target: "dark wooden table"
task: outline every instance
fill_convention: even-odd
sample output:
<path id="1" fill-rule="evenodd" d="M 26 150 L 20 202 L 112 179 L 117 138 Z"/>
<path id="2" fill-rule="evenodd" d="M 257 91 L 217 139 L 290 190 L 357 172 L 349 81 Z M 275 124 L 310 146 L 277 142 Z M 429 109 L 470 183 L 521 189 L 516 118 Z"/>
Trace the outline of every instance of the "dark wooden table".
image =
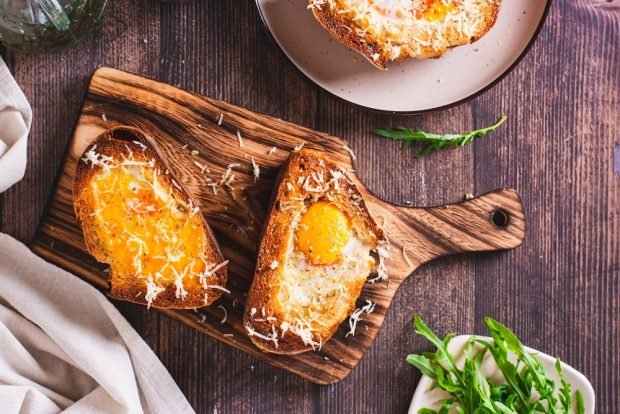
<path id="1" fill-rule="evenodd" d="M 317 386 L 224 345 L 144 307 L 119 302 L 114 303 L 152 347 L 198 412 L 405 413 L 420 375 L 403 360 L 409 352 L 430 349 L 423 340 L 415 336 L 409 320 L 418 313 L 438 332 L 484 333 L 483 316 L 493 316 L 513 328 L 528 345 L 559 357 L 585 374 L 595 386 L 599 413 L 614 413 L 620 406 L 620 201 L 620 56 L 620 6 L 617 0 L 555 1 L 545 26 L 530 53 L 513 72 L 489 92 L 461 106 L 438 113 L 413 117 L 384 116 L 357 110 L 324 94 L 304 79 L 268 39 L 252 1 L 195 1 L 177 6 L 152 0 L 112 0 L 103 26 L 77 47 L 57 54 L 27 55 L 6 51 L 2 53 L 33 106 L 34 115 L 26 177 L 0 197 L 0 229 L 27 243 L 33 238 L 78 113 L 90 75 L 96 67 L 106 65 L 140 74 L 345 138 L 358 153 L 357 173 L 375 193 L 387 200 L 424 206 L 458 201 L 466 192 L 479 193 L 506 185 L 521 191 L 528 218 L 528 236 L 522 248 L 502 253 L 460 256 L 425 265 L 401 287 L 375 343 L 356 369 L 344 381 L 328 386 Z M 466 148 L 438 153 L 419 160 L 393 143 L 372 136 L 371 128 L 403 124 L 433 131 L 459 131 L 490 124 L 502 113 L 510 114 L 508 122 L 493 138 L 480 140 Z"/>

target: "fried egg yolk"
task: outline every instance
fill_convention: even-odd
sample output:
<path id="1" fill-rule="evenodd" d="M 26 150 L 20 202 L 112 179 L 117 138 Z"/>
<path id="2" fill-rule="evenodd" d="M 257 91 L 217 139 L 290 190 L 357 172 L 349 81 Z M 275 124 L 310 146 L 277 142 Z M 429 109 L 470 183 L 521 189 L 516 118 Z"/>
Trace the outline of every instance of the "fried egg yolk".
<path id="1" fill-rule="evenodd" d="M 198 215 L 179 205 L 166 190 L 161 187 L 153 170 L 145 167 L 121 166 L 99 174 L 91 182 L 95 204 L 95 216 L 99 238 L 114 258 L 113 265 L 117 272 L 125 274 L 157 275 L 158 283 L 172 284 L 178 276 L 185 282 L 185 288 L 191 288 L 198 284 L 198 277 L 192 277 L 204 271 L 206 266 L 202 258 L 205 242 L 203 226 Z"/>
<path id="2" fill-rule="evenodd" d="M 310 205 L 301 218 L 296 234 L 296 249 L 304 254 L 307 260 L 315 265 L 329 265 L 338 263 L 342 261 L 342 250 L 349 241 L 351 235 L 349 218 L 332 203 L 325 201 L 319 201 Z"/>
<path id="3" fill-rule="evenodd" d="M 438 0 L 433 0 L 419 1 L 412 7 L 411 1 L 403 0 L 377 0 L 370 2 L 373 8 L 381 15 L 394 22 L 407 20 L 407 11 L 412 12 L 417 19 L 423 19 L 430 22 L 441 20 L 449 13 L 453 11 L 456 7 L 456 2 L 452 1 Z"/>
<path id="4" fill-rule="evenodd" d="M 440 0 L 429 1 L 427 9 L 424 11 L 423 15 L 426 20 L 431 22 L 443 19 L 448 13 L 455 9 L 455 5 L 453 3 L 448 5 L 444 4 L 445 3 Z"/>

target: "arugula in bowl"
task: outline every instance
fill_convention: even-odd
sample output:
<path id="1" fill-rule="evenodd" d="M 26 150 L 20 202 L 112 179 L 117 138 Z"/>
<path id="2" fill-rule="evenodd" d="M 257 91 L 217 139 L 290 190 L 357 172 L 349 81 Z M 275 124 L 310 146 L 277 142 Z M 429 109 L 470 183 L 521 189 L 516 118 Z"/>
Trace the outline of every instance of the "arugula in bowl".
<path id="1" fill-rule="evenodd" d="M 560 380 L 559 389 L 536 356 L 528 351 L 512 331 L 490 317 L 485 318 L 485 322 L 491 333 L 492 341 L 472 336 L 466 343 L 464 364 L 458 365 L 453 355 L 449 352 L 448 347 L 453 335 L 448 335 L 442 340 L 424 323 L 420 317 L 416 316 L 413 321 L 417 333 L 423 336 L 436 346 L 437 351 L 408 355 L 407 361 L 433 380 L 433 388 L 439 388 L 445 391 L 449 396 L 441 401 L 441 407 L 437 410 L 425 408 L 419 410 L 419 414 L 446 414 L 455 412 L 459 414 L 507 414 L 544 413 L 555 414 L 571 412 L 574 400 L 574 412 L 581 414 L 585 412 L 582 394 L 578 391 L 571 393 L 571 386 L 564 379 L 561 368 L 560 360 L 556 359 L 555 368 Z M 483 374 L 481 367 L 486 354 L 491 355 L 504 380 L 500 382 L 492 381 Z"/>

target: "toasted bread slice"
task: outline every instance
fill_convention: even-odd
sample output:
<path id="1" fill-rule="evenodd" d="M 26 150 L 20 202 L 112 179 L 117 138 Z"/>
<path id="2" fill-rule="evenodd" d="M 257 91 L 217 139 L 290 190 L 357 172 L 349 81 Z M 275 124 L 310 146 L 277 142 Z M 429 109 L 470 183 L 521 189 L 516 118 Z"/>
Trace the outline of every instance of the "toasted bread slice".
<path id="1" fill-rule="evenodd" d="M 442 55 L 450 48 L 475 42 L 490 30 L 495 23 L 502 0 L 309 0 L 310 6 L 315 17 L 332 36 L 345 45 L 366 57 L 372 64 L 381 69 L 387 69 L 388 61 L 415 58 L 421 59 L 438 57 Z"/>
<path id="2" fill-rule="evenodd" d="M 82 228 L 87 249 L 97 260 L 110 265 L 108 295 L 114 298 L 161 308 L 185 309 L 207 306 L 222 295 L 227 278 L 226 263 L 207 223 L 186 192 L 174 178 L 151 140 L 142 132 L 134 128 L 122 127 L 105 131 L 88 147 L 77 163 L 73 187 L 73 203 L 77 220 Z"/>
<path id="3" fill-rule="evenodd" d="M 355 308 L 355 303 L 368 276 L 377 269 L 376 262 L 371 254 L 384 239 L 384 234 L 371 217 L 357 188 L 348 178 L 345 171 L 328 160 L 320 153 L 309 150 L 294 151 L 283 169 L 272 197 L 272 206 L 262 234 L 254 279 L 248 295 L 244 316 L 244 326 L 253 343 L 263 351 L 282 354 L 293 354 L 320 348 L 334 333 L 340 324 Z"/>

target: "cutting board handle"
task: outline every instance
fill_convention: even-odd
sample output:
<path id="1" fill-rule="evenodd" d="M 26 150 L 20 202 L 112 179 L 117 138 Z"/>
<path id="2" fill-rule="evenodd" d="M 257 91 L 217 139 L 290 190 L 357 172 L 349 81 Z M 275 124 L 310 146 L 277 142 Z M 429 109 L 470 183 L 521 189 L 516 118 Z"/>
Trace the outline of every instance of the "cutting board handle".
<path id="1" fill-rule="evenodd" d="M 518 192 L 512 189 L 502 188 L 462 202 L 437 207 L 421 208 L 394 207 L 391 218 L 394 222 L 395 226 L 388 226 L 388 235 L 393 246 L 401 250 L 397 255 L 391 254 L 391 266 L 403 279 L 410 274 L 421 264 L 442 256 L 466 252 L 492 251 L 515 248 L 521 245 L 525 236 L 525 218 L 523 205 Z"/>

